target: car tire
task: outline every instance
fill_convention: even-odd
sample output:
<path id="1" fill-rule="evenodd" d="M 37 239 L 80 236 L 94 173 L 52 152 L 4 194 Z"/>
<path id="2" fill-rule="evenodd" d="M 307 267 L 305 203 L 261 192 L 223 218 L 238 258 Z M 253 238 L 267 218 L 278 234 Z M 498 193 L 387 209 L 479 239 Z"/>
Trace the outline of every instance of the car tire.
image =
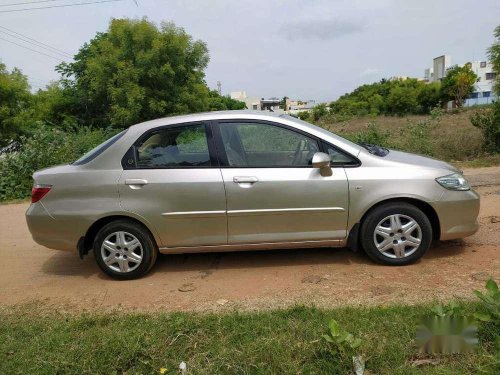
<path id="1" fill-rule="evenodd" d="M 116 279 L 123 280 L 127 280 L 139 278 L 146 274 L 155 264 L 158 254 L 158 248 L 150 232 L 141 224 L 128 220 L 117 220 L 107 224 L 100 229 L 94 240 L 93 248 L 96 261 L 103 272 Z"/>
<path id="2" fill-rule="evenodd" d="M 433 237 L 432 226 L 427 216 L 418 208 L 406 202 L 395 202 L 379 206 L 369 212 L 361 224 L 360 241 L 364 251 L 371 259 L 378 263 L 389 265 L 406 265 L 414 262 L 424 255 L 429 248 Z"/>

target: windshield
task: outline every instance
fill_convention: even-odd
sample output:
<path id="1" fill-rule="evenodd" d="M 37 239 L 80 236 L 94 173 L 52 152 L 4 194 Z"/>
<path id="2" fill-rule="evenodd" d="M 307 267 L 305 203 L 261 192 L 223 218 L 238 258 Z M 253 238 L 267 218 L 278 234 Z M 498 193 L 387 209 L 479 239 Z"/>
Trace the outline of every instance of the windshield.
<path id="1" fill-rule="evenodd" d="M 119 139 L 126 133 L 127 129 L 110 138 L 96 147 L 85 154 L 77 160 L 71 164 L 75 165 L 82 165 L 88 163 L 104 151 Z"/>
<path id="2" fill-rule="evenodd" d="M 362 142 L 357 143 L 371 153 L 371 154 L 382 157 L 386 156 L 390 151 L 386 148 L 376 145 L 366 143 Z"/>

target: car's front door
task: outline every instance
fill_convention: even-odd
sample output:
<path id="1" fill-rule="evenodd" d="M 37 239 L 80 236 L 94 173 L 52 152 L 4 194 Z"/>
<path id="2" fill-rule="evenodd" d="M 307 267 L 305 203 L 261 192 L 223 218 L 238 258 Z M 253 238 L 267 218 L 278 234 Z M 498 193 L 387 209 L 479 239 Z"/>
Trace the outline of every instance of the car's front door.
<path id="1" fill-rule="evenodd" d="M 224 187 L 219 167 L 215 156 L 210 127 L 203 123 L 195 123 L 162 127 L 148 132 L 140 138 L 125 157 L 131 164 L 124 163 L 124 171 L 119 183 L 120 202 L 123 208 L 144 218 L 159 232 L 162 242 L 159 246 L 176 247 L 227 244 L 227 234 L 226 205 Z"/>
<path id="2" fill-rule="evenodd" d="M 312 136 L 277 123 L 243 120 L 239 121 L 219 121 L 214 129 L 219 153 L 227 201 L 228 244 L 245 244 L 337 240 L 345 238 L 348 214 L 348 184 L 346 174 L 343 168 L 334 168 L 331 176 L 323 177 L 318 169 L 312 167 L 311 162 L 313 154 L 321 150 L 320 140 Z"/>

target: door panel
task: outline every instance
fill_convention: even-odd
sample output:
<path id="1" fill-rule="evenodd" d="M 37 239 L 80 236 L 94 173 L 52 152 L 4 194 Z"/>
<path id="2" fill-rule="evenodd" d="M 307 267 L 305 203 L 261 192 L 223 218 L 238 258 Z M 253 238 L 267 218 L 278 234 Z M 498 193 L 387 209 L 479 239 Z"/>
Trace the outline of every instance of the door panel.
<path id="1" fill-rule="evenodd" d="M 160 234 L 162 241 L 159 245 L 169 247 L 226 244 L 227 240 L 226 232 L 227 228 L 225 194 L 221 174 L 219 168 L 198 169 L 181 169 L 125 170 L 119 182 L 120 201 L 123 209 L 139 214 L 152 224 Z M 147 184 L 142 186 L 125 184 L 126 180 L 146 180 Z"/>
<path id="2" fill-rule="evenodd" d="M 228 244 L 273 242 L 285 242 L 342 239 L 346 238 L 346 231 L 348 212 L 348 191 L 346 174 L 343 168 L 335 168 L 331 177 L 322 177 L 318 169 L 308 168 L 224 168 L 222 170 L 227 199 L 228 229 Z M 254 177 L 258 181 L 252 182 L 250 177 Z"/>
<path id="3" fill-rule="evenodd" d="M 319 169 L 311 167 L 313 155 L 320 150 L 319 139 L 289 127 L 271 122 L 251 121 L 220 121 L 215 129 L 216 139 L 221 155 L 221 168 L 226 194 L 229 244 L 244 244 L 274 242 L 326 241 L 344 239 L 346 235 L 348 212 L 348 183 L 345 171 L 342 167 L 333 169 L 332 177 L 321 177 Z"/>
<path id="4" fill-rule="evenodd" d="M 140 138 L 127 154 L 132 154 L 136 161 L 134 167 L 125 169 L 119 181 L 120 201 L 123 209 L 136 213 L 152 224 L 162 238 L 160 246 L 167 247 L 213 245 L 227 244 L 227 226 L 225 193 L 221 173 L 216 161 L 210 127 L 202 123 L 195 123 L 162 127 L 150 131 Z"/>

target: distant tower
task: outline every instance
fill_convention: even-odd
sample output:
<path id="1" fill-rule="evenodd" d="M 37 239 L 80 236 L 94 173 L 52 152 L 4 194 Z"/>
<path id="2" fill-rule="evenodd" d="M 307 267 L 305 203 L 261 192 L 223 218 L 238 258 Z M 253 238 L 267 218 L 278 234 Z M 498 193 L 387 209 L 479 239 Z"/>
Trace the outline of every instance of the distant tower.
<path id="1" fill-rule="evenodd" d="M 221 94 L 222 96 L 221 92 L 221 88 L 222 86 L 220 81 L 217 81 L 217 90 L 220 96 Z"/>

